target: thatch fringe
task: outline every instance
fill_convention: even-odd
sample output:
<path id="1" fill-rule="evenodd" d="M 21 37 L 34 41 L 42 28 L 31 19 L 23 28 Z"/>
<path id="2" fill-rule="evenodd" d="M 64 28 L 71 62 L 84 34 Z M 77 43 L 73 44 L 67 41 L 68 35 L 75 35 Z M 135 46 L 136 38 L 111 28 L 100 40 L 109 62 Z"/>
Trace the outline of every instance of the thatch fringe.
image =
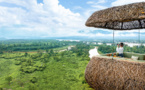
<path id="1" fill-rule="evenodd" d="M 117 59 L 113 60 L 108 58 L 97 57 L 93 57 L 89 63 L 86 68 L 85 75 L 86 80 L 90 86 L 94 88 L 96 90 L 145 90 L 145 63 L 133 62 L 132 61 L 116 60 Z"/>
<path id="2" fill-rule="evenodd" d="M 87 20 L 86 25 L 86 26 L 93 27 L 104 28 L 118 30 L 123 30 L 138 29 L 145 28 L 145 2 L 140 2 L 142 3 L 135 3 L 127 5 L 115 7 L 110 8 L 103 10 L 98 11 L 92 14 L 92 16 Z"/>

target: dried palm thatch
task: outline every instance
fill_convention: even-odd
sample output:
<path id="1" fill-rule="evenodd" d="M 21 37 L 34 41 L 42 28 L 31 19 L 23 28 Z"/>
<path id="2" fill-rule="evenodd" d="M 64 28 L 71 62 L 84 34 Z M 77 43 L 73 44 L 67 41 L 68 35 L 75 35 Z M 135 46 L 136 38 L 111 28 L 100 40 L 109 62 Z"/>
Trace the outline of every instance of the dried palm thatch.
<path id="1" fill-rule="evenodd" d="M 114 60 L 107 58 L 103 57 L 93 57 L 87 66 L 85 73 L 85 77 L 88 84 L 96 90 L 145 90 L 145 63 L 124 60 L 120 60 L 114 59 Z"/>
<path id="2" fill-rule="evenodd" d="M 86 25 L 86 26 L 93 27 L 102 28 L 118 30 L 123 30 L 140 29 L 145 28 L 145 2 L 140 2 L 142 3 L 135 3 L 127 5 L 115 7 L 109 8 L 104 10 L 98 11 L 92 14 L 92 16 L 87 20 Z"/>

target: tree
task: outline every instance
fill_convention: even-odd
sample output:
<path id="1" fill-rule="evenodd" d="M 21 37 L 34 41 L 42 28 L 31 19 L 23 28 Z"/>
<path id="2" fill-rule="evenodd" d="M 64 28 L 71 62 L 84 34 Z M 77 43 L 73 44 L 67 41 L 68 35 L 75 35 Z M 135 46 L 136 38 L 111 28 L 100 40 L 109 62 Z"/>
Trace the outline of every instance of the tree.
<path id="1" fill-rule="evenodd" d="M 52 48 L 50 51 L 50 54 L 53 54 L 54 52 Z"/>
<path id="2" fill-rule="evenodd" d="M 3 51 L 0 51 L 0 54 L 3 54 Z"/>
<path id="3" fill-rule="evenodd" d="M 46 49 L 46 53 L 49 53 L 49 51 L 50 50 Z"/>
<path id="4" fill-rule="evenodd" d="M 24 55 L 26 58 L 28 55 L 28 53 L 26 51 Z"/>
<path id="5" fill-rule="evenodd" d="M 30 82 L 35 83 L 37 82 L 37 78 L 35 77 L 33 77 L 30 81 Z"/>
<path id="6" fill-rule="evenodd" d="M 9 76 L 4 79 L 8 82 L 9 86 L 11 81 L 12 81 L 12 76 Z"/>

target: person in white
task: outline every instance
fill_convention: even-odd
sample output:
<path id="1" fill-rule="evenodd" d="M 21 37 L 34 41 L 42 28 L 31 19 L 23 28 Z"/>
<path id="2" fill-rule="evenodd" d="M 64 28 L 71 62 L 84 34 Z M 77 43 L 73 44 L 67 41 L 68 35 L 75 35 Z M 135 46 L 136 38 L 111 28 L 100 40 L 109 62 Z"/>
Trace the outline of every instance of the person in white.
<path id="1" fill-rule="evenodd" d="M 116 50 L 118 54 L 118 56 L 123 57 L 123 52 L 124 50 L 123 45 L 124 47 L 123 43 L 119 43 L 121 44 L 118 44 Z M 119 46 L 120 46 L 120 47 L 119 48 Z"/>

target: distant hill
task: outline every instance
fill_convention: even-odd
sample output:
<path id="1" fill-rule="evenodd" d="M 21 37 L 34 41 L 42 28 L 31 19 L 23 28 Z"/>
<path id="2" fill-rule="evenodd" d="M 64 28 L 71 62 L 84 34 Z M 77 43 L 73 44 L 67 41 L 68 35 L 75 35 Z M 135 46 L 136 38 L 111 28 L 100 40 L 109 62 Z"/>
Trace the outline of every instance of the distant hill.
<path id="1" fill-rule="evenodd" d="M 8 40 L 5 38 L 0 38 L 0 40 Z"/>
<path id="2" fill-rule="evenodd" d="M 75 36 L 61 37 L 32 37 L 18 38 L 10 38 L 13 39 L 23 39 L 21 40 L 28 39 L 61 39 L 74 40 L 112 40 L 113 39 L 113 35 L 111 36 Z M 115 35 L 114 39 L 117 40 L 127 40 L 131 39 L 134 40 L 138 40 L 138 35 L 135 36 L 137 37 L 133 37 L 127 36 L 129 37 L 124 36 L 116 37 Z M 140 38 L 142 41 L 143 39 L 144 41 L 145 37 L 141 35 Z M 3 38 L 1 38 L 0 36 L 0 40 L 9 40 L 6 38 L 1 37 Z"/>

